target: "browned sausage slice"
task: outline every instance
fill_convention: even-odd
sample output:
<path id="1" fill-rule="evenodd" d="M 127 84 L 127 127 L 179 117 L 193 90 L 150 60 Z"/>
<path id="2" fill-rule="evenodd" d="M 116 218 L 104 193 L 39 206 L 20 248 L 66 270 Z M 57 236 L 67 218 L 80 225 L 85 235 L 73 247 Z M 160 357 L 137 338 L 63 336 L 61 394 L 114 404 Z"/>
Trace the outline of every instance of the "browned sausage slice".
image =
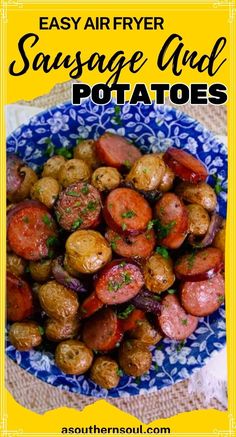
<path id="1" fill-rule="evenodd" d="M 118 234 L 111 229 L 108 229 L 105 235 L 106 238 L 110 244 L 113 251 L 119 255 L 126 258 L 132 258 L 134 257 L 145 258 L 149 257 L 154 249 L 156 241 L 155 235 L 153 230 L 147 231 L 141 234 L 133 236 L 134 235 L 123 237 Z"/>
<path id="2" fill-rule="evenodd" d="M 140 150 L 123 137 L 106 132 L 101 136 L 98 139 L 95 143 L 96 151 L 99 158 L 102 162 L 109 166 L 115 167 L 119 169 L 124 168 L 130 168 L 134 162 L 142 156 Z"/>
<path id="3" fill-rule="evenodd" d="M 33 311 L 33 301 L 32 292 L 30 287 L 28 283 L 22 279 L 17 277 L 11 273 L 7 271 L 7 319 L 14 322 L 23 320 L 31 315 Z"/>
<path id="4" fill-rule="evenodd" d="M 185 181 L 193 183 L 197 183 L 203 181 L 205 181 L 208 175 L 207 170 L 203 164 L 196 158 L 189 153 L 183 150 L 177 149 L 171 147 L 168 148 L 163 157 L 164 162 L 172 169 L 176 176 Z"/>
<path id="5" fill-rule="evenodd" d="M 136 235 L 145 231 L 149 222 L 152 217 L 152 211 L 148 203 L 140 194 L 133 190 L 128 188 L 117 188 L 108 194 L 105 202 L 104 211 L 104 218 L 109 227 L 120 234 L 127 235 L 131 234 Z"/>
<path id="6" fill-rule="evenodd" d="M 181 289 L 181 302 L 186 311 L 192 315 L 202 317 L 210 314 L 217 310 L 224 301 L 224 280 L 222 275 L 219 273 L 214 276 L 214 277 L 204 281 L 192 282 L 186 282 L 182 284 Z"/>
<path id="7" fill-rule="evenodd" d="M 9 214 L 10 216 L 8 223 L 8 230 L 7 235 L 9 244 L 12 250 L 18 255 L 28 260 L 36 261 L 48 256 L 50 252 L 50 248 L 49 239 L 55 238 L 57 234 L 55 222 L 48 210 L 38 202 L 33 203 L 33 201 L 25 201 L 10 210 Z"/>
<path id="8" fill-rule="evenodd" d="M 57 219 L 61 227 L 69 231 L 74 231 L 78 229 L 83 229 L 94 228 L 100 223 L 101 203 L 101 198 L 98 190 L 90 184 L 79 182 L 69 186 L 63 191 L 61 193 L 55 207 Z"/>
<path id="9" fill-rule="evenodd" d="M 138 266 L 128 260 L 121 259 L 119 260 L 115 260 L 110 263 L 100 272 L 99 271 L 98 277 L 95 282 L 95 290 L 96 294 L 101 301 L 105 304 L 113 305 L 122 303 L 127 301 L 136 296 L 144 284 L 144 279 L 142 274 Z"/>
<path id="10" fill-rule="evenodd" d="M 155 215 L 157 218 L 156 228 L 157 230 L 157 236 L 161 244 L 171 249 L 175 249 L 181 246 L 187 234 L 188 228 L 188 217 L 186 208 L 183 203 L 178 196 L 173 193 L 165 193 L 160 200 L 156 203 L 155 208 Z"/>
<path id="11" fill-rule="evenodd" d="M 213 247 L 209 247 L 181 256 L 177 261 L 174 268 L 175 272 L 177 278 L 186 281 L 200 281 L 211 278 L 215 275 L 222 270 L 224 264 L 223 260 L 223 256 L 221 250 Z"/>
<path id="12" fill-rule="evenodd" d="M 163 299 L 161 307 L 161 313 L 158 317 L 159 326 L 164 334 L 168 337 L 172 339 L 179 340 L 183 340 L 190 336 L 195 330 L 197 326 L 198 322 L 198 318 L 194 316 L 187 314 L 183 307 L 181 305 L 177 297 L 169 294 Z"/>
<path id="13" fill-rule="evenodd" d="M 116 344 L 121 340 L 122 336 L 120 322 L 117 317 L 115 312 L 109 308 L 105 308 L 96 313 L 90 318 L 85 322 L 82 335 L 82 338 L 85 344 L 90 348 L 94 350 L 101 351 L 107 351 L 115 348 Z"/>

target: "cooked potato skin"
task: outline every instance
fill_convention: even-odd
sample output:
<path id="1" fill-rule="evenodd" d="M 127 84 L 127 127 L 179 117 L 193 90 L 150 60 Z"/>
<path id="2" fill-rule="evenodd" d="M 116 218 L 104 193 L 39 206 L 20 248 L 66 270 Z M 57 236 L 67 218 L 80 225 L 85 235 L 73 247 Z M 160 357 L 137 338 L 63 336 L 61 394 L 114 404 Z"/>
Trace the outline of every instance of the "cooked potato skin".
<path id="1" fill-rule="evenodd" d="M 226 221 L 224 220 L 222 224 L 222 225 L 221 229 L 217 232 L 213 241 L 212 246 L 220 249 L 222 252 L 223 254 L 225 251 L 225 239 L 226 225 Z"/>
<path id="2" fill-rule="evenodd" d="M 205 235 L 208 229 L 210 222 L 210 218 L 208 213 L 201 205 L 195 204 L 190 204 L 186 207 L 188 215 L 188 220 L 189 232 L 194 235 L 199 236 Z"/>
<path id="3" fill-rule="evenodd" d="M 78 277 L 78 279 L 81 275 L 81 273 L 80 273 L 71 266 L 70 261 L 68 255 L 69 254 L 65 254 L 64 261 L 64 267 L 67 272 L 72 276 L 74 277 Z"/>
<path id="4" fill-rule="evenodd" d="M 46 260 L 42 259 L 44 260 L 36 261 L 37 262 L 30 261 L 29 266 L 30 273 L 32 278 L 36 281 L 40 283 L 43 283 L 49 280 L 52 274 L 52 260 Z"/>
<path id="5" fill-rule="evenodd" d="M 138 340 L 149 345 L 154 345 L 158 343 L 162 338 L 162 336 L 151 324 L 147 319 L 142 319 L 138 321 L 137 320 L 137 325 L 134 330 L 129 331 L 129 334 L 130 338 L 133 338 Z"/>
<path id="6" fill-rule="evenodd" d="M 58 283 L 54 279 L 42 285 L 39 290 L 39 300 L 42 307 L 46 313 L 49 317 L 54 318 L 58 320 L 75 317 L 79 308 L 79 304 L 76 293 L 70 289 Z"/>
<path id="7" fill-rule="evenodd" d="M 91 181 L 92 185 L 100 191 L 108 191 L 112 190 L 116 188 L 120 185 L 122 177 L 121 176 L 117 169 L 112 167 L 99 167 L 93 172 Z"/>
<path id="8" fill-rule="evenodd" d="M 40 326 L 36 322 L 30 321 L 25 322 L 17 322 L 12 324 L 9 331 L 9 340 L 17 350 L 23 351 L 27 351 L 41 344 L 42 340 L 42 336 L 40 332 Z"/>
<path id="9" fill-rule="evenodd" d="M 31 191 L 31 198 L 39 201 L 44 204 L 49 208 L 52 208 L 60 192 L 60 186 L 57 180 L 51 177 L 44 177 L 40 179 L 32 186 Z"/>
<path id="10" fill-rule="evenodd" d="M 72 269 L 81 273 L 94 273 L 110 261 L 112 256 L 112 252 L 110 246 L 106 240 L 99 232 L 90 230 L 80 230 L 75 232 L 70 235 L 66 242 L 66 246 L 67 260 Z"/>
<path id="11" fill-rule="evenodd" d="M 156 190 L 161 182 L 165 171 L 165 165 L 161 157 L 157 154 L 147 154 L 149 155 L 144 155 L 135 162 L 127 176 L 126 181 L 132 183 L 137 190 L 148 191 Z"/>
<path id="12" fill-rule="evenodd" d="M 90 180 L 91 176 L 91 170 L 89 166 L 87 165 L 85 161 L 78 159 L 73 159 L 69 160 L 61 167 L 59 175 L 59 181 L 62 185 L 65 188 L 72 184 L 76 183 L 77 182 L 87 182 Z"/>
<path id="13" fill-rule="evenodd" d="M 84 140 L 78 143 L 74 149 L 73 155 L 75 159 L 80 159 L 86 162 L 91 168 L 95 169 L 100 166 L 100 162 L 96 154 L 95 145 L 94 147 L 95 141 L 93 140 Z"/>
<path id="14" fill-rule="evenodd" d="M 64 373 L 69 374 L 79 375 L 85 373 L 90 367 L 92 363 L 93 357 L 93 353 L 85 344 L 78 340 L 67 340 L 60 343 L 57 347 L 55 354 L 55 361 L 57 365 Z"/>
<path id="15" fill-rule="evenodd" d="M 19 202 L 29 197 L 30 196 L 30 192 L 32 185 L 34 185 L 38 179 L 38 178 L 34 170 L 27 166 L 23 166 L 20 171 L 20 173 L 24 175 L 24 178 L 19 189 L 14 193 L 10 195 L 8 195 L 8 200 L 12 202 Z"/>
<path id="16" fill-rule="evenodd" d="M 217 203 L 217 198 L 215 192 L 211 186 L 207 183 L 203 182 L 197 184 L 193 184 L 186 182 L 181 182 L 176 188 L 176 194 L 180 196 L 184 200 L 189 203 L 197 204 L 202 206 L 206 211 L 211 212 L 215 210 Z"/>
<path id="17" fill-rule="evenodd" d="M 175 279 L 175 275 L 174 275 L 172 262 L 170 258 L 164 258 L 161 254 L 155 253 L 149 258 L 144 266 L 143 273 L 146 287 L 151 291 L 155 293 L 160 293 L 166 290 L 173 285 Z"/>
<path id="18" fill-rule="evenodd" d="M 138 340 L 134 340 L 130 340 L 124 341 L 121 345 L 119 349 L 119 363 L 121 368 L 127 375 L 137 377 L 141 376 L 149 370 L 151 366 L 152 360 L 152 355 L 148 348 L 147 344 L 142 342 Z"/>
<path id="19" fill-rule="evenodd" d="M 164 163 L 165 167 L 164 173 L 161 181 L 158 187 L 158 191 L 165 192 L 169 191 L 172 189 L 175 176 L 173 171 Z M 159 154 L 160 158 L 163 158 L 164 153 L 161 153 Z"/>
<path id="20" fill-rule="evenodd" d="M 66 163 L 66 159 L 63 156 L 57 155 L 54 156 L 48 159 L 43 168 L 42 177 L 51 177 L 57 180 L 59 179 L 59 175 L 61 170 L 61 167 Z"/>
<path id="21" fill-rule="evenodd" d="M 95 359 L 90 370 L 90 379 L 101 387 L 107 389 L 111 389 L 115 387 L 119 384 L 120 378 L 118 373 L 119 369 L 117 362 L 109 356 L 100 356 Z"/>
<path id="22" fill-rule="evenodd" d="M 66 319 L 61 321 L 54 319 L 49 319 L 46 321 L 45 328 L 45 334 L 47 338 L 51 341 L 56 342 L 58 342 L 77 337 L 79 330 L 80 325 L 78 317 L 74 317 L 73 319 Z"/>
<path id="23" fill-rule="evenodd" d="M 11 272 L 12 273 L 16 276 L 21 276 L 24 274 L 25 270 L 27 264 L 25 260 L 17 255 L 13 253 L 8 253 L 7 256 L 7 271 Z"/>

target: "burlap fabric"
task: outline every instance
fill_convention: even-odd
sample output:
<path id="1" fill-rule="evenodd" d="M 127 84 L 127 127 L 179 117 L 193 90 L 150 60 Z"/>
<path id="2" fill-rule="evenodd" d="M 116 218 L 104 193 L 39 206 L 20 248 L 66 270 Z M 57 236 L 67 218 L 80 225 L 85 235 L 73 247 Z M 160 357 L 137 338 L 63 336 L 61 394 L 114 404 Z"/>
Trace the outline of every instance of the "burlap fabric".
<path id="1" fill-rule="evenodd" d="M 216 398 L 206 402 L 205 396 L 201 394 L 190 395 L 188 391 L 188 379 L 165 389 L 146 395 L 136 396 L 118 399 L 108 398 L 107 401 L 118 408 L 139 418 L 142 422 L 147 423 L 160 418 L 167 418 L 182 412 L 192 411 L 193 410 L 214 408 L 223 411 L 226 409 Z M 17 402 L 23 406 L 37 413 L 42 414 L 48 411 L 56 408 L 65 406 L 79 410 L 83 410 L 86 406 L 96 402 L 96 398 L 84 396 L 66 392 L 42 382 L 23 370 L 11 360 L 6 358 L 6 386 Z M 219 107 L 210 105 L 206 107 L 191 106 L 187 104 L 182 109 L 187 113 L 197 119 L 214 132 L 219 135 L 227 135 L 227 118 L 226 109 L 223 105 Z M 56 85 L 49 94 L 39 97 L 30 101 L 21 101 L 17 103 L 46 108 L 70 99 L 70 82 L 65 83 Z"/>

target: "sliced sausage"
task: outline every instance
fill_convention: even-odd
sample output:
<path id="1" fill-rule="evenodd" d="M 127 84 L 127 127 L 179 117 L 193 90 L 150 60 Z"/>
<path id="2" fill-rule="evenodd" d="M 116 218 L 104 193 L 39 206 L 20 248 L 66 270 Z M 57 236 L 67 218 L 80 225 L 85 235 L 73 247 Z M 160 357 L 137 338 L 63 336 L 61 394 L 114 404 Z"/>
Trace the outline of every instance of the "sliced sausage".
<path id="1" fill-rule="evenodd" d="M 17 277 L 11 273 L 7 271 L 7 319 L 14 322 L 21 321 L 28 317 L 32 315 L 33 311 L 33 298 L 31 289 L 28 283 L 22 279 Z"/>
<path id="2" fill-rule="evenodd" d="M 186 281 L 191 281 L 193 282 L 200 281 L 211 278 L 217 273 L 221 271 L 224 264 L 223 260 L 223 256 L 221 250 L 213 247 L 210 247 L 203 249 L 186 254 L 180 257 L 177 261 L 174 268 L 175 273 L 177 278 Z"/>
<path id="3" fill-rule="evenodd" d="M 154 249 L 156 241 L 155 234 L 153 230 L 145 231 L 147 232 L 137 235 L 131 235 L 124 237 L 121 236 L 117 233 L 111 229 L 108 229 L 105 236 L 109 243 L 113 251 L 119 255 L 126 258 L 135 258 L 133 257 L 145 258 L 149 257 Z"/>
<path id="4" fill-rule="evenodd" d="M 136 235 L 145 231 L 149 222 L 152 217 L 152 211 L 148 203 L 140 194 L 133 190 L 128 188 L 118 188 L 110 192 L 105 201 L 104 214 L 105 221 L 110 228 L 123 235 L 127 235 L 131 234 Z"/>
<path id="5" fill-rule="evenodd" d="M 142 274 L 138 266 L 128 260 L 121 260 L 115 260 L 108 264 L 99 274 L 95 282 L 95 291 L 97 296 L 103 303 L 112 305 L 119 304 L 125 302 L 129 300 L 133 297 L 137 295 L 141 288 L 144 284 L 144 279 Z"/>
<path id="6" fill-rule="evenodd" d="M 189 153 L 183 150 L 177 149 L 171 147 L 168 148 L 163 157 L 164 162 L 172 169 L 176 176 L 185 181 L 193 183 L 197 183 L 203 181 L 205 181 L 208 175 L 207 170 L 203 164 L 196 158 Z"/>
<path id="7" fill-rule="evenodd" d="M 80 307 L 79 314 L 81 319 L 87 318 L 89 317 L 97 311 L 102 308 L 104 304 L 100 300 L 97 296 L 95 292 L 93 292 L 84 300 Z"/>
<path id="8" fill-rule="evenodd" d="M 56 215 L 58 222 L 65 230 L 74 231 L 80 228 L 81 229 L 95 228 L 100 223 L 101 203 L 101 198 L 98 190 L 88 183 L 83 183 L 79 182 L 69 186 L 64 190 L 61 193 L 55 207 Z"/>
<path id="9" fill-rule="evenodd" d="M 132 144 L 126 139 L 124 137 L 107 132 L 100 136 L 95 143 L 96 152 L 100 160 L 104 163 L 109 166 L 115 167 L 119 169 L 126 168 L 130 168 L 135 161 L 141 157 L 141 153 L 139 149 Z"/>
<path id="10" fill-rule="evenodd" d="M 224 280 L 222 275 L 219 273 L 212 278 L 208 279 L 204 281 L 194 282 L 186 282 L 182 284 L 181 289 L 181 302 L 186 311 L 191 314 L 199 317 L 206 316 L 212 313 L 218 309 L 224 300 Z"/>
<path id="11" fill-rule="evenodd" d="M 10 247 L 16 254 L 28 260 L 36 261 L 48 256 L 50 252 L 50 248 L 49 239 L 57 236 L 56 223 L 47 209 L 38 202 L 33 203 L 33 201 L 25 201 L 10 210 L 9 215 L 11 214 L 8 224 L 8 230 L 7 234 Z"/>
<path id="12" fill-rule="evenodd" d="M 145 312 L 139 309 L 134 308 L 132 312 L 129 314 L 127 318 L 121 320 L 122 331 L 124 332 L 129 331 L 135 329 L 138 325 L 140 321 L 145 319 Z"/>
<path id="13" fill-rule="evenodd" d="M 195 330 L 197 326 L 198 322 L 198 318 L 187 313 L 181 305 L 177 297 L 173 295 L 168 294 L 162 301 L 161 309 L 161 313 L 158 317 L 158 322 L 161 329 L 164 334 L 168 337 L 172 339 L 179 340 L 183 340 L 190 336 Z"/>
<path id="14" fill-rule="evenodd" d="M 85 344 L 90 348 L 94 350 L 101 351 L 107 351 L 115 348 L 116 344 L 121 340 L 122 336 L 120 324 L 115 312 L 110 308 L 106 308 L 101 310 L 95 314 L 85 322 L 83 330 L 82 338 Z"/>
<path id="15" fill-rule="evenodd" d="M 160 200 L 156 203 L 155 208 L 155 215 L 157 219 L 156 227 L 157 231 L 157 235 L 161 244 L 171 249 L 175 249 L 181 246 L 187 234 L 188 228 L 188 217 L 186 208 L 180 198 L 173 193 L 165 193 Z"/>

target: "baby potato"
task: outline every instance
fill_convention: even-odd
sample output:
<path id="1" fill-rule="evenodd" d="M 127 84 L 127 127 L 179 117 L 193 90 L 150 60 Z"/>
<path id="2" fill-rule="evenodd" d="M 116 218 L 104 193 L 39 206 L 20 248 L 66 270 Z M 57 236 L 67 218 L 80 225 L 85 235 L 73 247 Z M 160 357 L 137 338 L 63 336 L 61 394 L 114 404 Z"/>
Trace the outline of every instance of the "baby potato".
<path id="1" fill-rule="evenodd" d="M 70 289 L 60 284 L 54 280 L 52 280 L 42 285 L 39 290 L 39 300 L 41 305 L 43 309 L 49 317 L 54 318 L 58 320 L 72 318 L 76 316 L 79 306 L 79 304 L 76 293 Z"/>
<path id="2" fill-rule="evenodd" d="M 42 338 L 41 332 L 42 328 L 35 322 L 31 321 L 25 322 L 17 322 L 12 324 L 9 331 L 9 339 L 13 346 L 18 350 L 23 351 L 27 351 L 41 344 Z"/>
<path id="3" fill-rule="evenodd" d="M 142 319 L 137 321 L 137 325 L 133 330 L 129 331 L 129 335 L 130 337 L 138 340 L 149 345 L 154 345 L 158 343 L 162 338 L 162 336 L 150 323 L 147 319 Z"/>
<path id="4" fill-rule="evenodd" d="M 39 201 L 44 204 L 49 208 L 52 208 L 59 194 L 60 190 L 60 186 L 57 180 L 51 177 L 44 177 L 40 179 L 32 186 L 31 191 L 31 198 Z"/>
<path id="5" fill-rule="evenodd" d="M 96 141 L 89 139 L 88 140 L 84 140 L 79 142 L 74 149 L 73 155 L 75 159 L 80 159 L 86 162 L 91 168 L 95 169 L 100 166 L 100 162 L 96 154 L 96 150 L 94 145 Z"/>
<path id="6" fill-rule="evenodd" d="M 155 253 L 149 258 L 144 266 L 143 273 L 146 287 L 151 291 L 155 293 L 160 293 L 166 290 L 172 286 L 175 280 L 175 276 L 174 274 L 172 260 L 169 258 L 164 258 L 161 254 Z"/>
<path id="7" fill-rule="evenodd" d="M 158 191 L 165 192 L 167 192 L 171 190 L 172 189 L 175 176 L 173 171 L 165 164 L 165 170 L 161 181 L 158 187 Z M 158 154 L 162 159 L 164 154 L 164 153 L 160 153 Z"/>
<path id="8" fill-rule="evenodd" d="M 119 349 L 119 363 L 121 368 L 127 375 L 131 376 L 138 377 L 149 371 L 152 361 L 152 355 L 148 348 L 147 344 L 135 339 L 124 341 L 121 345 Z"/>
<path id="9" fill-rule="evenodd" d="M 226 221 L 224 220 L 220 229 L 216 234 L 212 244 L 213 247 L 219 248 L 222 252 L 223 254 L 225 251 L 225 237 L 226 225 Z"/>
<path id="10" fill-rule="evenodd" d="M 190 204 L 185 208 L 187 208 L 188 220 L 189 232 L 194 235 L 199 236 L 205 235 L 208 229 L 210 222 L 210 218 L 208 213 L 201 205 L 195 204 Z"/>
<path id="11" fill-rule="evenodd" d="M 116 168 L 110 167 L 99 167 L 93 172 L 91 181 L 92 185 L 100 191 L 109 191 L 114 189 L 118 187 L 120 184 L 122 178 L 120 174 Z"/>
<path id="12" fill-rule="evenodd" d="M 51 177 L 57 180 L 59 179 L 59 175 L 62 167 L 66 162 L 66 160 L 63 156 L 57 155 L 55 155 L 47 160 L 43 167 L 42 177 Z"/>
<path id="13" fill-rule="evenodd" d="M 80 323 L 78 317 L 75 317 L 71 319 L 66 319 L 61 321 L 54 319 L 48 319 L 45 325 L 45 332 L 46 336 L 50 341 L 57 342 L 77 337 L 79 331 Z"/>
<path id="14" fill-rule="evenodd" d="M 176 194 L 180 196 L 184 200 L 189 203 L 197 204 L 202 206 L 206 211 L 211 212 L 215 210 L 217 203 L 217 197 L 212 187 L 208 184 L 204 182 L 201 182 L 197 184 L 193 184 L 186 182 L 181 182 L 176 188 Z"/>
<path id="15" fill-rule="evenodd" d="M 16 276 L 21 276 L 24 274 L 26 266 L 26 262 L 24 259 L 13 253 L 8 253 L 7 256 L 7 271 L 11 272 L 12 273 Z"/>
<path id="16" fill-rule="evenodd" d="M 34 170 L 27 166 L 23 166 L 20 171 L 20 172 L 24 177 L 24 178 L 19 189 L 14 193 L 10 195 L 8 195 L 8 200 L 12 202 L 19 202 L 29 197 L 30 196 L 30 192 L 32 185 L 34 185 L 38 179 L 38 178 Z"/>
<path id="17" fill-rule="evenodd" d="M 90 180 L 91 176 L 91 170 L 87 163 L 82 160 L 78 159 L 72 159 L 70 160 L 69 160 L 61 167 L 59 175 L 59 181 L 65 188 L 72 184 L 76 182 L 87 182 Z"/>
<path id="18" fill-rule="evenodd" d="M 69 259 L 68 254 L 65 254 L 64 261 L 63 265 L 64 265 L 65 270 L 72 276 L 77 278 L 81 277 L 81 273 L 80 273 L 72 267 L 69 261 Z"/>
<path id="19" fill-rule="evenodd" d="M 40 283 L 43 283 L 49 280 L 52 274 L 52 260 L 48 259 L 49 260 L 42 259 L 42 260 L 34 262 L 30 260 L 29 267 L 30 273 L 32 278 L 36 281 Z"/>
<path id="20" fill-rule="evenodd" d="M 62 342 L 57 346 L 55 354 L 55 360 L 56 364 L 64 373 L 69 374 L 79 375 L 85 373 L 90 367 L 92 363 L 93 358 L 93 354 L 91 350 L 82 342 L 78 340 L 67 340 Z"/>
<path id="21" fill-rule="evenodd" d="M 115 387 L 119 384 L 120 379 L 119 372 L 119 368 L 117 362 L 109 356 L 98 356 L 94 361 L 90 370 L 90 379 L 101 387 L 107 389 L 111 389 Z"/>
<path id="22" fill-rule="evenodd" d="M 91 230 L 80 230 L 75 232 L 70 235 L 66 242 L 66 247 L 67 261 L 72 269 L 81 273 L 94 273 L 110 261 L 112 256 L 112 251 L 107 241 L 99 232 Z"/>
<path id="23" fill-rule="evenodd" d="M 148 191 L 156 190 L 161 182 L 165 171 L 165 166 L 164 162 L 158 154 L 148 154 L 144 155 L 135 162 L 126 178 L 126 182 L 131 182 L 137 190 Z"/>

